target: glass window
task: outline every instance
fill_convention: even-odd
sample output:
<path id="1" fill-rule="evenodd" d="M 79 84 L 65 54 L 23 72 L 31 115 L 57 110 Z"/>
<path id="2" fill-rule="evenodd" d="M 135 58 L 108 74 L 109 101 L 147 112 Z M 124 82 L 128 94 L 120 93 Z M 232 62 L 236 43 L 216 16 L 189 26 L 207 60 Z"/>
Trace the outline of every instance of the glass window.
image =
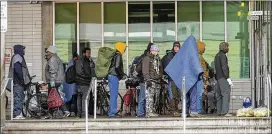
<path id="1" fill-rule="evenodd" d="M 178 2 L 177 5 L 177 10 L 178 28 L 178 39 L 181 43 L 185 40 L 191 35 L 192 35 L 197 39 L 199 39 L 200 27 L 200 7 L 199 2 L 190 2 L 185 1 L 181 2 Z"/>
<path id="2" fill-rule="evenodd" d="M 104 2 L 104 46 L 108 47 L 115 48 L 115 43 L 117 42 L 121 42 L 126 43 L 126 3 L 124 2 L 114 2 L 110 3 L 106 2 L 105 4 Z M 126 52 L 123 56 L 124 71 L 126 72 L 127 67 L 125 67 L 126 63 Z"/>
<path id="3" fill-rule="evenodd" d="M 160 49 L 160 53 L 159 53 L 161 57 L 165 55 L 166 54 L 166 50 L 170 50 L 172 49 L 172 45 L 175 40 L 175 2 L 153 2 L 153 42 L 157 45 L 158 45 Z"/>
<path id="4" fill-rule="evenodd" d="M 87 47 L 91 48 L 91 54 L 92 58 L 96 58 L 98 54 L 97 55 L 98 50 L 101 46 L 102 35 L 101 26 L 101 3 L 80 3 L 79 8 L 80 13 L 79 14 L 79 25 L 80 51 L 80 55 L 85 47 Z"/>
<path id="5" fill-rule="evenodd" d="M 131 64 L 133 59 L 137 56 L 140 56 L 146 49 L 147 45 L 150 41 L 151 34 L 150 33 L 151 26 L 150 21 L 150 2 L 129 2 L 128 5 L 128 17 L 129 25 L 128 23 L 129 31 L 129 50 L 129 64 Z"/>
<path id="6" fill-rule="evenodd" d="M 76 18 L 77 12 L 77 8 L 76 3 L 56 3 L 55 6 L 55 44 L 58 51 L 58 54 L 63 61 L 67 63 L 72 57 L 72 53 L 77 51 L 76 39 L 77 17 Z"/>
<path id="7" fill-rule="evenodd" d="M 230 74 L 231 78 L 249 78 L 250 70 L 250 65 L 249 60 L 250 62 L 249 55 L 249 39 L 248 22 L 247 18 L 248 12 L 248 2 L 227 2 L 227 33 L 228 31 L 227 38 L 228 42 L 230 45 L 230 50 L 228 54 L 228 57 L 230 69 Z"/>
<path id="8" fill-rule="evenodd" d="M 211 61 L 212 63 L 214 60 L 215 55 L 218 53 L 219 49 L 219 44 L 223 41 L 224 41 L 225 36 L 224 27 L 224 2 L 203 2 L 202 5 L 203 6 L 202 9 L 203 27 L 203 31 L 202 35 L 203 37 L 203 41 L 206 45 L 206 50 L 204 54 L 203 55 L 206 61 L 211 65 Z"/>

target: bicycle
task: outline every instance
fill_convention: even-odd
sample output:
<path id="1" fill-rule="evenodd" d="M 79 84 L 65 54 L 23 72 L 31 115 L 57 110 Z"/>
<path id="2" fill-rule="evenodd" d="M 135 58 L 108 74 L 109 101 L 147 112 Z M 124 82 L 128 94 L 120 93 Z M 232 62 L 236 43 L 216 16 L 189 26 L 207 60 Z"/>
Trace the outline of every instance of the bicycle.
<path id="1" fill-rule="evenodd" d="M 132 79 L 134 78 L 128 78 L 128 80 L 126 82 L 126 87 L 128 90 L 124 96 L 123 98 L 124 98 L 125 111 L 127 116 L 130 116 L 134 114 L 131 112 L 134 112 L 135 117 L 137 114 L 136 109 L 137 111 L 138 103 L 138 94 L 140 89 L 139 85 L 140 84 Z"/>
<path id="2" fill-rule="evenodd" d="M 157 113 L 163 115 L 161 114 L 167 115 L 165 114 L 171 113 L 170 103 L 168 97 L 168 85 L 167 81 L 163 80 L 161 80 L 160 84 L 161 86 L 160 93 L 159 97 L 157 101 L 160 101 L 155 104 L 157 104 L 156 109 Z"/>
<path id="3" fill-rule="evenodd" d="M 110 95 L 110 91 L 107 91 L 106 88 L 108 86 L 108 82 L 104 79 L 100 80 L 102 81 L 97 82 L 97 107 L 99 110 L 100 111 L 100 115 L 107 115 L 107 114 L 109 110 Z M 121 101 L 121 105 L 120 109 L 117 111 L 117 115 L 119 113 L 122 113 L 123 109 L 123 103 L 124 101 L 121 95 L 119 94 L 121 93 L 118 93 L 118 97 Z"/>
<path id="4" fill-rule="evenodd" d="M 41 84 L 37 82 L 33 83 L 32 80 L 37 76 L 35 75 L 30 78 L 30 81 L 32 81 L 28 84 L 25 93 L 26 91 L 25 102 L 24 100 L 23 110 L 22 112 L 25 117 L 41 118 L 48 115 L 49 110 L 48 112 L 47 97 L 48 99 L 47 93 L 44 93 L 40 91 L 40 88 Z"/>

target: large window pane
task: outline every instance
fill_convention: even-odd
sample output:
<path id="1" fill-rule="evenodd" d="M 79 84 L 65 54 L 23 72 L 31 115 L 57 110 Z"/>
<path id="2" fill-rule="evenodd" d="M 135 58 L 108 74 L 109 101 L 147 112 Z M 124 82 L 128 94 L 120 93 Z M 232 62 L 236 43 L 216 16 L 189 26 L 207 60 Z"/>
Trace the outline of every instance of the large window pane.
<path id="1" fill-rule="evenodd" d="M 161 57 L 166 54 L 166 50 L 171 50 L 172 48 L 172 44 L 175 40 L 175 3 L 173 2 L 153 2 L 153 42 L 158 45 L 160 49 L 160 53 L 159 53 Z"/>
<path id="2" fill-rule="evenodd" d="M 55 8 L 55 44 L 58 51 L 58 54 L 63 61 L 64 62 L 68 62 L 72 57 L 72 53 L 77 51 L 76 40 L 76 17 L 77 12 L 76 3 L 56 3 Z"/>
<path id="3" fill-rule="evenodd" d="M 150 21 L 150 2 L 129 2 L 128 9 L 129 32 L 129 64 L 131 64 L 134 57 L 135 58 L 136 56 L 140 56 L 146 48 L 148 43 L 150 42 L 150 26 L 151 28 Z"/>
<path id="4" fill-rule="evenodd" d="M 227 2 L 227 33 L 228 31 L 227 38 L 230 45 L 230 50 L 228 54 L 229 63 L 230 69 L 230 76 L 233 78 L 249 78 L 250 70 L 250 65 L 249 60 L 250 62 L 249 55 L 249 41 L 248 22 L 247 18 L 248 12 L 248 2 Z"/>
<path id="5" fill-rule="evenodd" d="M 200 10 L 199 2 L 192 2 L 185 1 L 181 2 L 178 2 L 177 8 L 178 30 L 178 39 L 180 42 L 184 42 L 185 39 L 191 35 L 192 35 L 197 39 L 199 39 L 200 27 L 200 13 L 199 8 Z"/>
<path id="6" fill-rule="evenodd" d="M 110 3 L 104 3 L 104 46 L 114 48 L 116 42 L 126 42 L 126 6 L 125 2 L 114 2 Z M 124 69 L 126 70 L 127 68 L 125 67 L 126 59 L 126 52 L 123 56 Z"/>
<path id="7" fill-rule="evenodd" d="M 206 61 L 210 64 L 214 59 L 215 55 L 218 53 L 219 49 L 219 44 L 223 41 L 224 41 L 225 36 L 224 35 L 224 3 L 222 2 L 203 2 L 202 4 L 203 8 L 202 6 L 203 12 L 202 10 L 203 24 L 203 41 L 206 45 L 206 50 L 204 54 L 204 57 Z"/>
<path id="8" fill-rule="evenodd" d="M 95 59 L 97 56 L 98 49 L 101 47 L 102 34 L 101 27 L 101 3 L 80 3 L 79 8 L 80 11 L 79 16 L 80 42 L 80 54 L 84 47 L 90 47 L 91 49 L 91 56 Z"/>

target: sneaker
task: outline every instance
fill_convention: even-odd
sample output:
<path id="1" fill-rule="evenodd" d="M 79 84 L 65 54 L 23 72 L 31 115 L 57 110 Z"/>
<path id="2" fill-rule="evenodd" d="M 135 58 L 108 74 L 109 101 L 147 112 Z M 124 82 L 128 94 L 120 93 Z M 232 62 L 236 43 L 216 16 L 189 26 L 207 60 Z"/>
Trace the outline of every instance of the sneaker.
<path id="1" fill-rule="evenodd" d="M 136 117 L 140 118 L 144 118 L 145 117 L 144 113 L 143 115 L 137 115 Z"/>
<path id="2" fill-rule="evenodd" d="M 201 115 L 196 113 L 192 113 L 191 112 L 190 117 L 201 117 Z"/>
<path id="3" fill-rule="evenodd" d="M 232 117 L 233 115 L 228 113 L 226 114 L 225 114 L 222 116 L 228 117 Z"/>
<path id="4" fill-rule="evenodd" d="M 63 119 L 64 118 L 65 118 L 69 116 L 70 114 L 70 112 L 68 111 L 64 111 Z"/>
<path id="5" fill-rule="evenodd" d="M 21 120 L 26 119 L 21 115 L 19 115 L 14 118 L 13 119 L 17 120 Z"/>
<path id="6" fill-rule="evenodd" d="M 174 112 L 173 115 L 173 117 L 180 117 L 182 115 L 178 112 Z"/>
<path id="7" fill-rule="evenodd" d="M 154 113 L 150 113 L 146 116 L 149 117 L 155 117 L 160 116 L 158 114 Z"/>

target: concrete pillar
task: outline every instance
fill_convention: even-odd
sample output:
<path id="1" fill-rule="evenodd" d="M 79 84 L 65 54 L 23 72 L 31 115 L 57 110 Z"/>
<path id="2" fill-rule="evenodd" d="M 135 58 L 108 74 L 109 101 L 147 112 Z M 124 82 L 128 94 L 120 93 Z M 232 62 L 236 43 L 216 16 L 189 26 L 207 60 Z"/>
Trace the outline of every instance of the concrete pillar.
<path id="1" fill-rule="evenodd" d="M 5 76 L 5 33 L 1 33 L 1 51 L 0 49 L 1 60 L 0 60 L 1 62 L 0 67 L 1 65 L 0 78 L 0 83 L 1 87 L 0 85 L 1 88 L 0 93 L 2 93 L 2 88 L 4 87 L 2 87 L 5 84 L 3 84 Z M 1 107 L 0 111 L 1 119 L 1 132 L 2 130 L 3 125 L 4 127 L 5 115 L 5 109 L 6 111 L 5 107 L 6 105 L 5 101 L 6 103 L 6 97 L 5 99 L 6 94 L 4 94 L 6 93 L 2 94 L 2 96 L 0 96 L 1 105 L 0 109 Z"/>
<path id="2" fill-rule="evenodd" d="M 42 5 L 42 47 L 43 45 L 42 50 L 43 48 L 42 54 L 44 57 L 45 53 L 45 48 L 48 48 L 51 44 L 52 46 L 53 40 L 53 9 L 53 2 L 43 2 Z M 43 57 L 43 66 L 42 70 L 43 74 L 43 80 L 45 80 L 44 76 L 44 71 L 46 63 L 46 61 Z"/>

